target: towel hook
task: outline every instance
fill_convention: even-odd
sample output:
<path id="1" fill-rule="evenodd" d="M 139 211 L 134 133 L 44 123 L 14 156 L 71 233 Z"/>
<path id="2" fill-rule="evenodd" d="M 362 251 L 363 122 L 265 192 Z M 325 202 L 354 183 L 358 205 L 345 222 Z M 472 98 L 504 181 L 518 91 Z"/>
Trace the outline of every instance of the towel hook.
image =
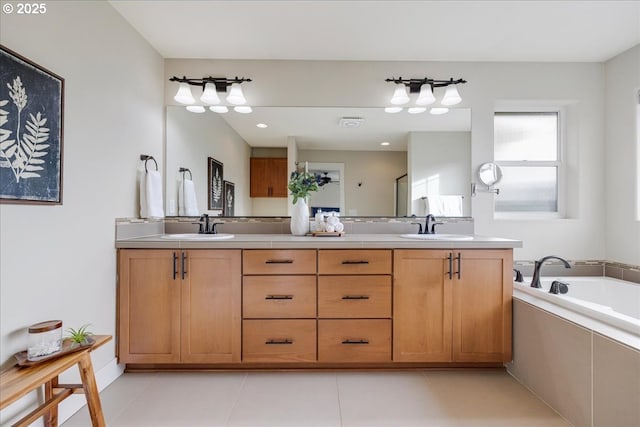
<path id="1" fill-rule="evenodd" d="M 192 176 L 192 172 L 188 168 L 180 167 L 179 170 L 183 175 L 183 182 L 184 180 L 184 176 L 185 172 L 188 172 L 190 176 L 190 180 L 193 180 Z"/>
<path id="2" fill-rule="evenodd" d="M 147 172 L 148 174 L 147 163 L 150 159 L 151 160 L 154 162 L 156 169 L 157 172 L 158 170 L 158 166 L 157 162 L 154 157 L 149 155 L 143 154 L 140 155 L 140 160 L 145 162 L 145 172 Z"/>

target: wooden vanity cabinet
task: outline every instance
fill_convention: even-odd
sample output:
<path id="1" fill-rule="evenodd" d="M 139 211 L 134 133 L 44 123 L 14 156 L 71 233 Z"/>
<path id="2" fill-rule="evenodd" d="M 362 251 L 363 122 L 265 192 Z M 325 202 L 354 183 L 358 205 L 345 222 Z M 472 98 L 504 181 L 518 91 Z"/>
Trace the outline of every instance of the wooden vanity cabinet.
<path id="1" fill-rule="evenodd" d="M 119 254 L 118 306 L 118 354 L 120 363 L 146 363 L 151 364 L 174 363 L 231 363 L 240 361 L 241 307 L 241 250 L 224 250 L 120 249 Z"/>
<path id="2" fill-rule="evenodd" d="M 408 249 L 394 251 L 394 361 L 405 362 L 505 362 L 511 360 L 511 338 L 512 250 L 452 250 Z"/>
<path id="3" fill-rule="evenodd" d="M 248 363 L 271 363 L 316 362 L 317 311 L 316 286 L 317 276 L 316 251 L 304 249 L 297 250 L 275 249 L 249 249 L 243 251 L 243 302 L 242 361 Z"/>
<path id="4" fill-rule="evenodd" d="M 288 183 L 288 169 L 287 158 L 266 158 L 252 157 L 250 160 L 250 197 L 288 197 L 287 187 Z"/>
<path id="5" fill-rule="evenodd" d="M 338 250 L 318 250 L 318 362 L 343 363 L 391 362 L 391 314 L 392 250 Z"/>

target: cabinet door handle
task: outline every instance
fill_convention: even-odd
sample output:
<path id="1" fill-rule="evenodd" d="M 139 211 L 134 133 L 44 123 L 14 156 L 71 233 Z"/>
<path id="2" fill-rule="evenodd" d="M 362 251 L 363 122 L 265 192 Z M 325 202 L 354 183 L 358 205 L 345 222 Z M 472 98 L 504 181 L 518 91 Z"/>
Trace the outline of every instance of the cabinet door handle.
<path id="1" fill-rule="evenodd" d="M 457 260 L 457 270 L 456 275 L 457 273 L 457 278 L 460 279 L 461 277 L 461 253 L 459 252 L 456 258 Z"/>
<path id="2" fill-rule="evenodd" d="M 450 280 L 451 279 L 453 278 L 453 255 L 450 251 L 448 258 L 449 270 L 446 274 L 448 274 Z"/>
<path id="3" fill-rule="evenodd" d="M 342 344 L 349 345 L 365 345 L 369 344 L 369 340 L 365 339 L 355 340 L 348 339 L 342 341 Z"/>
<path id="4" fill-rule="evenodd" d="M 293 299 L 293 295 L 267 295 L 265 298 L 265 300 L 291 300 Z"/>
<path id="5" fill-rule="evenodd" d="M 368 300 L 370 296 L 366 295 L 346 295 L 342 297 L 342 300 Z"/>
<path id="6" fill-rule="evenodd" d="M 291 264 L 295 261 L 291 259 L 269 259 L 265 261 L 265 264 Z"/>
<path id="7" fill-rule="evenodd" d="M 365 264 L 369 264 L 369 261 L 363 260 L 345 260 L 341 262 L 344 265 L 348 265 Z"/>
<path id="8" fill-rule="evenodd" d="M 178 260 L 177 253 L 175 252 L 173 252 L 173 280 L 175 280 L 177 276 L 177 268 L 178 268 L 177 264 Z"/>
<path id="9" fill-rule="evenodd" d="M 185 252 L 182 252 L 181 257 L 182 276 L 181 276 L 184 281 L 185 278 L 187 273 L 186 266 L 186 261 L 187 257 Z"/>
<path id="10" fill-rule="evenodd" d="M 293 344 L 293 340 L 289 339 L 270 339 L 264 342 L 267 345 L 288 345 Z"/>

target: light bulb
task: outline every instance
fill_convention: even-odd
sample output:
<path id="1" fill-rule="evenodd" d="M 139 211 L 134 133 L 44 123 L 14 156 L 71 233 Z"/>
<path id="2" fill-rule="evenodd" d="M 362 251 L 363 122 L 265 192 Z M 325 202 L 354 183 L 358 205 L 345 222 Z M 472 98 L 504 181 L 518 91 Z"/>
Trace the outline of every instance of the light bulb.
<path id="1" fill-rule="evenodd" d="M 211 105 L 219 104 L 220 100 L 216 90 L 215 83 L 206 83 L 202 94 L 200 100 L 205 103 Z"/>
<path id="2" fill-rule="evenodd" d="M 247 114 L 252 112 L 252 108 L 249 106 L 236 106 L 235 108 L 234 106 L 234 111 L 239 112 L 237 113 Z"/>
<path id="3" fill-rule="evenodd" d="M 433 93 L 431 85 L 426 83 L 421 86 L 419 95 L 416 101 L 416 105 L 425 106 L 434 103 L 436 99 Z"/>
<path id="4" fill-rule="evenodd" d="M 196 113 L 203 113 L 205 112 L 205 108 L 204 106 L 196 105 L 188 105 L 190 106 L 186 106 L 186 109 L 191 112 Z"/>
<path id="5" fill-rule="evenodd" d="M 404 109 L 401 107 L 385 107 L 384 111 L 387 113 L 391 113 L 392 114 L 397 113 L 402 111 Z"/>
<path id="6" fill-rule="evenodd" d="M 457 90 L 456 85 L 449 85 L 446 89 L 444 96 L 441 102 L 442 105 L 449 106 L 455 105 L 461 102 L 461 98 Z"/>
<path id="7" fill-rule="evenodd" d="M 411 107 L 406 111 L 410 114 L 417 114 L 422 113 L 426 111 L 426 107 Z"/>
<path id="8" fill-rule="evenodd" d="M 401 105 L 406 104 L 410 100 L 406 85 L 402 83 L 398 84 L 390 101 L 393 105 Z"/>
<path id="9" fill-rule="evenodd" d="M 444 107 L 434 107 L 430 109 L 430 114 L 435 115 L 439 115 L 446 114 L 449 110 L 448 108 Z"/>
<path id="10" fill-rule="evenodd" d="M 195 103 L 195 99 L 194 99 L 189 86 L 187 83 L 180 83 L 179 88 L 175 96 L 174 95 L 174 100 L 182 104 L 186 105 Z"/>
<path id="11" fill-rule="evenodd" d="M 246 103 L 246 100 L 243 94 L 241 87 L 239 83 L 233 83 L 230 88 L 229 93 L 226 99 L 230 104 L 237 105 L 242 105 Z"/>
<path id="12" fill-rule="evenodd" d="M 217 113 L 221 114 L 226 113 L 229 111 L 227 106 L 217 105 L 215 106 L 210 106 L 209 109 L 214 112 Z"/>

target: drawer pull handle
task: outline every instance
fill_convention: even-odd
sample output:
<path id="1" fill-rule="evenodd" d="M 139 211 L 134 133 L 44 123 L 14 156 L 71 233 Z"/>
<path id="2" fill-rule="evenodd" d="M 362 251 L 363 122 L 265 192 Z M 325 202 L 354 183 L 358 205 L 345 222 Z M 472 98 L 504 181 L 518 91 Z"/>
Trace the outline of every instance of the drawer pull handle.
<path id="1" fill-rule="evenodd" d="M 265 298 L 265 300 L 291 300 L 293 299 L 293 295 L 267 295 Z"/>
<path id="2" fill-rule="evenodd" d="M 289 339 L 284 339 L 280 340 L 276 339 L 270 339 L 265 342 L 265 344 L 270 345 L 288 345 L 293 344 L 293 340 Z"/>
<path id="3" fill-rule="evenodd" d="M 269 259 L 264 262 L 267 264 L 292 264 L 294 261 L 290 259 Z"/>
<path id="4" fill-rule="evenodd" d="M 365 264 L 369 264 L 369 262 L 365 260 L 346 260 L 341 262 L 344 265 L 348 265 Z"/>
<path id="5" fill-rule="evenodd" d="M 346 295 L 341 298 L 344 300 L 368 300 L 370 296 L 366 295 Z"/>
<path id="6" fill-rule="evenodd" d="M 358 340 L 352 340 L 349 339 L 342 341 L 342 344 L 348 344 L 363 345 L 369 344 L 369 340 L 364 339 Z"/>

